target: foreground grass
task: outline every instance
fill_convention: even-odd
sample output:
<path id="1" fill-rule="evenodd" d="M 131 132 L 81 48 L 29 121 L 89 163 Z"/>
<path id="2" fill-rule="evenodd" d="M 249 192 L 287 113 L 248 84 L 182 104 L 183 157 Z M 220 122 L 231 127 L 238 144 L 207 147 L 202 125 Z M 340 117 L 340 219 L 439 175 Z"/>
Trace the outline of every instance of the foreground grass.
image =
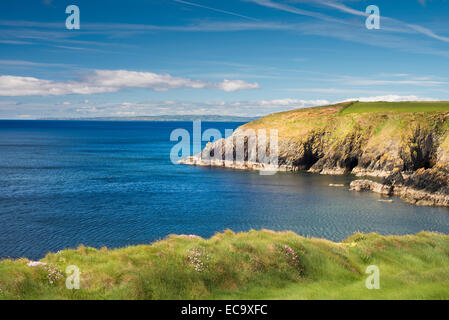
<path id="1" fill-rule="evenodd" d="M 218 234 L 208 240 L 192 236 L 172 236 L 151 245 L 143 245 L 111 250 L 87 248 L 82 246 L 75 250 L 65 250 L 55 254 L 49 254 L 42 260 L 47 266 L 28 266 L 29 261 L 25 259 L 0 261 L 0 299 L 449 299 L 449 235 L 424 232 L 409 236 L 382 236 L 375 234 L 356 234 L 341 243 L 335 243 L 327 240 L 301 237 L 291 232 L 275 232 L 263 230 L 236 234 L 230 231 Z M 81 271 L 81 290 L 68 290 L 65 286 L 65 268 L 70 265 L 77 265 Z M 370 265 L 377 265 L 380 270 L 380 290 L 369 290 L 365 288 L 366 268 Z M 48 266 L 60 271 L 63 277 L 52 284 L 48 281 Z"/>

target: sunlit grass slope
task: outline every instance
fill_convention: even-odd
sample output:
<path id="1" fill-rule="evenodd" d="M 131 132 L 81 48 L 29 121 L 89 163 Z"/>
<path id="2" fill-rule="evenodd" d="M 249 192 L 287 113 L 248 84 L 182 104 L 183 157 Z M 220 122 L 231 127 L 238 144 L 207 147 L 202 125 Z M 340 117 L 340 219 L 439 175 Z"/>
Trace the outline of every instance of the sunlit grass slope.
<path id="1" fill-rule="evenodd" d="M 0 261 L 0 299 L 229 299 L 433 299 L 449 299 L 449 236 L 425 232 L 408 236 L 382 236 L 375 234 L 356 234 L 341 243 L 335 243 L 327 240 L 301 237 L 291 232 L 275 232 L 263 230 L 243 233 L 224 232 L 206 240 L 195 236 L 172 236 L 151 245 L 143 245 L 111 250 L 82 247 L 49 254 L 42 260 L 47 266 L 28 266 L 29 261 L 25 259 Z M 68 265 L 77 265 L 81 271 L 81 290 L 66 290 L 64 271 Z M 365 286 L 367 275 L 365 271 L 368 265 L 377 265 L 380 269 L 380 290 L 368 290 Z M 60 271 L 63 277 L 51 284 L 48 278 L 49 269 Z"/>
<path id="2" fill-rule="evenodd" d="M 274 113 L 243 125 L 242 127 L 256 129 L 261 128 L 278 128 L 285 136 L 289 133 L 299 136 L 312 130 L 331 127 L 335 127 L 351 129 L 356 127 L 361 128 L 367 127 L 365 131 L 372 129 L 382 129 L 377 126 L 388 125 L 391 120 L 393 126 L 401 123 L 412 123 L 421 122 L 425 124 L 431 124 L 442 115 L 449 112 L 449 102 L 359 102 L 355 101 L 317 107 L 297 109 L 289 111 Z"/>
<path id="3" fill-rule="evenodd" d="M 438 102 L 372 102 L 357 102 L 349 105 L 341 110 L 341 114 L 361 113 L 384 112 L 410 113 L 421 112 L 449 112 L 449 102 L 442 102 L 438 101 Z"/>

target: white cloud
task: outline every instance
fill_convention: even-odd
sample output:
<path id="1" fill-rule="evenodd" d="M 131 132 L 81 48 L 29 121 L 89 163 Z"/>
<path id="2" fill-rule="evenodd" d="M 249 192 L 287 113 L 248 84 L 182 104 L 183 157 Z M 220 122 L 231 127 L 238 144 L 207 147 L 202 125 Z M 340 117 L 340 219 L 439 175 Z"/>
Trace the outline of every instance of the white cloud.
<path id="1" fill-rule="evenodd" d="M 435 81 L 423 79 L 422 80 L 416 79 L 418 80 L 377 80 L 367 79 L 363 79 L 361 80 L 352 80 L 347 82 L 353 85 L 373 86 L 374 85 L 406 85 L 429 86 L 435 86 L 446 85 L 447 83 L 448 82 L 440 81 Z"/>
<path id="2" fill-rule="evenodd" d="M 145 116 L 170 115 L 212 115 L 256 117 L 278 112 L 342 102 L 341 100 L 333 102 L 325 100 L 307 100 L 288 98 L 283 99 L 236 101 L 178 101 L 174 100 L 164 101 L 150 101 L 134 102 L 130 101 L 101 103 L 86 103 L 86 101 L 72 101 L 69 106 L 61 102 L 52 104 L 46 102 L 38 103 L 22 103 L 11 101 L 0 101 L 0 118 L 17 119 L 24 118 L 37 119 L 49 117 L 54 118 L 71 118 Z M 388 102 L 411 101 L 438 101 L 438 99 L 408 95 L 380 95 L 351 98 L 343 101 L 356 101 L 369 102 L 384 101 Z"/>
<path id="3" fill-rule="evenodd" d="M 62 103 L 55 103 L 53 104 L 45 102 L 37 103 L 19 103 L 11 101 L 5 102 L 4 107 L 0 101 L 0 118 L 16 118 L 22 114 L 32 115 L 32 117 L 36 119 L 48 117 L 53 118 L 67 118 L 100 117 L 141 116 L 174 115 L 213 115 L 246 116 L 251 117 L 267 115 L 271 113 L 307 107 L 329 104 L 328 100 L 303 100 L 299 99 L 285 98 L 286 99 L 262 100 L 234 101 L 178 101 L 174 100 L 162 101 L 147 101 L 137 102 L 127 101 L 98 103 L 83 101 L 71 101 L 69 105 Z"/>
<path id="4" fill-rule="evenodd" d="M 357 98 L 353 98 L 345 100 L 346 101 L 352 101 L 371 102 L 375 102 L 379 101 L 390 102 L 413 101 L 440 101 L 437 99 L 425 97 L 418 97 L 413 95 L 409 96 L 391 95 L 386 95 L 384 96 L 362 97 Z"/>
<path id="5" fill-rule="evenodd" d="M 229 92 L 240 90 L 247 90 L 256 89 L 260 86 L 256 83 L 248 83 L 244 81 L 240 80 L 224 80 L 223 82 L 215 84 L 217 88 L 224 91 Z"/>
<path id="6" fill-rule="evenodd" d="M 194 102 L 185 102 L 180 101 L 176 102 L 172 101 L 168 102 L 157 102 L 134 104 L 133 109 L 137 108 L 137 109 L 149 111 L 149 110 L 154 111 L 162 109 L 165 113 L 166 112 L 164 107 L 170 107 L 170 111 L 179 114 L 202 114 L 248 116 L 259 116 L 271 113 L 302 108 L 329 104 L 329 100 L 303 100 L 299 99 L 285 98 L 286 99 L 263 100 L 233 101 L 216 101 Z"/>
<path id="7" fill-rule="evenodd" d="M 5 75 L 0 77 L 0 96 L 16 96 L 39 95 L 43 96 L 54 95 L 81 94 L 90 94 L 114 92 L 127 88 L 143 88 L 158 91 L 165 91 L 173 89 L 186 88 L 198 89 L 213 88 L 228 92 L 255 89 L 259 88 L 258 83 L 250 83 L 240 80 L 225 80 L 222 82 L 212 82 L 176 77 L 166 74 L 159 74 L 148 72 L 140 72 L 124 70 L 96 70 L 79 80 L 65 81 L 57 81 L 45 80 L 32 77 L 11 76 Z"/>
<path id="8" fill-rule="evenodd" d="M 315 106 L 330 104 L 328 100 L 320 99 L 322 100 L 306 100 L 286 98 L 286 99 L 265 100 L 255 101 L 254 101 L 250 104 L 266 107 L 280 107 L 301 108 Z"/>
<path id="9" fill-rule="evenodd" d="M 304 92 L 313 93 L 318 93 L 333 94 L 337 94 L 358 93 L 367 93 L 367 91 L 366 90 L 358 89 L 335 88 L 291 88 L 285 90 L 290 91 Z"/>
<path id="10" fill-rule="evenodd" d="M 385 86 L 400 85 L 413 86 L 432 87 L 436 87 L 447 86 L 449 83 L 446 79 L 432 76 L 416 76 L 404 74 L 382 74 L 378 75 L 382 77 L 365 78 L 350 76 L 336 76 L 323 79 L 323 81 L 326 81 L 338 83 L 339 85 L 344 84 L 351 87 L 356 86 Z"/>

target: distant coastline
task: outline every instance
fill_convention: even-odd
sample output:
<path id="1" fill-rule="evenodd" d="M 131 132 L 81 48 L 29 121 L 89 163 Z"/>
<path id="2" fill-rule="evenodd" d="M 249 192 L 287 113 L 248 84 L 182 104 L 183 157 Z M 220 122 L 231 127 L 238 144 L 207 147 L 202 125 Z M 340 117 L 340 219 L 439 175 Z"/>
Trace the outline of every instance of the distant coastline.
<path id="1" fill-rule="evenodd" d="M 203 121 L 222 122 L 249 122 L 258 119 L 258 117 L 225 116 L 223 115 L 161 115 L 157 116 L 147 116 L 125 117 L 83 117 L 75 118 L 53 117 L 49 117 L 34 119 L 0 119 L 4 121 L 9 120 L 17 120 L 21 121 L 30 120 L 47 120 L 70 121 L 162 121 L 192 121 L 199 120 Z"/>

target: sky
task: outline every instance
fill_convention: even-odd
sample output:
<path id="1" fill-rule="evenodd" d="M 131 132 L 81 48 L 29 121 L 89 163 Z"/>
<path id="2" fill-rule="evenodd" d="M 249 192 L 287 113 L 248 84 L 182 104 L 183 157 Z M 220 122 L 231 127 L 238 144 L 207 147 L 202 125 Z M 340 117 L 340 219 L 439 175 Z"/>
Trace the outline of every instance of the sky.
<path id="1" fill-rule="evenodd" d="M 0 119 L 17 119 L 106 117 L 194 114 L 245 116 L 259 116 L 275 112 L 350 100 L 372 101 L 449 100 L 449 0 L 188 0 L 129 0 L 125 1 L 109 0 L 2 0 L 0 4 Z M 66 29 L 66 19 L 71 15 L 65 11 L 68 5 L 76 5 L 80 12 L 80 29 Z M 376 5 L 380 11 L 380 29 L 368 29 L 365 23 L 368 17 L 366 7 Z"/>

